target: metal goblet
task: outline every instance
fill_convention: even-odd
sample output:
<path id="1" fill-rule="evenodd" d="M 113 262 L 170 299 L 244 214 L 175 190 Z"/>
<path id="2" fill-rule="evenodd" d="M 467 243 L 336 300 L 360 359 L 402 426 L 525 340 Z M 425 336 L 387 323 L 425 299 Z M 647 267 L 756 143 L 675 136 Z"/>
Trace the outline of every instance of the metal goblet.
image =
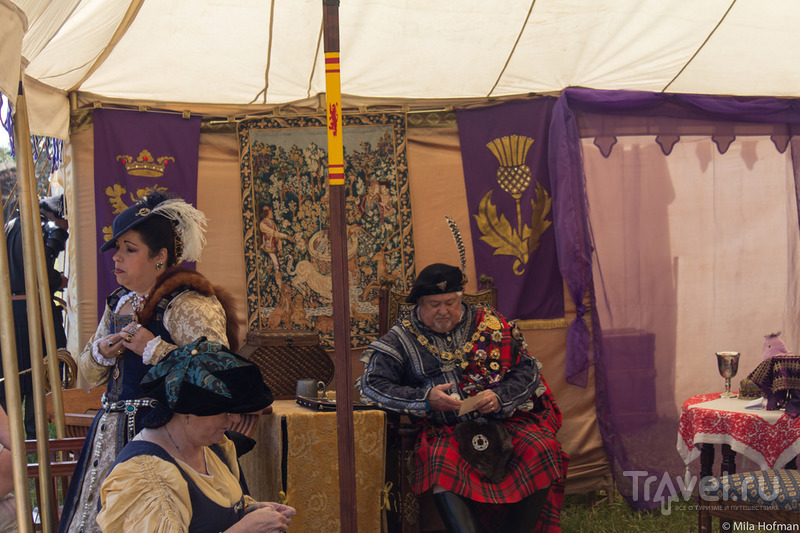
<path id="1" fill-rule="evenodd" d="M 740 352 L 726 351 L 716 352 L 717 363 L 719 373 L 725 380 L 725 392 L 720 394 L 720 398 L 736 398 L 737 394 L 731 392 L 731 378 L 737 375 L 738 369 L 738 365 L 740 356 Z"/>

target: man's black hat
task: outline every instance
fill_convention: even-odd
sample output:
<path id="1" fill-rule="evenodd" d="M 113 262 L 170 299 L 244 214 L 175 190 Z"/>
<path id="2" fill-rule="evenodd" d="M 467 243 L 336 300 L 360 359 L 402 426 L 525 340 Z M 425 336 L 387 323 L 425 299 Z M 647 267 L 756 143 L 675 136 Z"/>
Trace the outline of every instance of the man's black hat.
<path id="1" fill-rule="evenodd" d="M 417 277 L 406 300 L 409 303 L 416 303 L 421 296 L 447 293 L 461 291 L 466 283 L 465 277 L 460 269 L 457 267 L 441 263 L 434 263 L 424 268 Z"/>
<path id="2" fill-rule="evenodd" d="M 64 198 L 63 194 L 59 194 L 41 199 L 39 201 L 40 212 L 42 210 L 52 213 L 55 217 L 63 219 L 65 214 L 64 207 Z"/>

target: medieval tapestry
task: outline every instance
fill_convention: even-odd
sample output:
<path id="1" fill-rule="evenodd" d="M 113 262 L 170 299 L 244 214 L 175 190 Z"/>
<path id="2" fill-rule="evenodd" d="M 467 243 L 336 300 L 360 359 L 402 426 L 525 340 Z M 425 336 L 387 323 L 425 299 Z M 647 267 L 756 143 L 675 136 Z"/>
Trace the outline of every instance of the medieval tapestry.
<path id="1" fill-rule="evenodd" d="M 239 140 L 245 263 L 247 281 L 248 331 L 284 329 L 318 332 L 325 348 L 333 347 L 332 283 L 330 258 L 326 120 L 324 116 L 251 118 L 240 123 L 237 132 Z M 377 337 L 378 291 L 382 282 L 393 282 L 399 290 L 408 290 L 414 274 L 414 252 L 405 147 L 405 116 L 401 114 L 360 114 L 343 116 L 347 244 L 351 334 L 352 347 L 365 346 Z"/>

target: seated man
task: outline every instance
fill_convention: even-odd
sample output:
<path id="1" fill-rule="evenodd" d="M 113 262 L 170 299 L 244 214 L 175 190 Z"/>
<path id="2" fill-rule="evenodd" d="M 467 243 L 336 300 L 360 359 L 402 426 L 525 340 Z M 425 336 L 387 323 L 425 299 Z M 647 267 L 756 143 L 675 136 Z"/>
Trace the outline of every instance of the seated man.
<path id="1" fill-rule="evenodd" d="M 464 279 L 460 268 L 438 263 L 422 269 L 406 301 L 416 304 L 410 317 L 400 319 L 387 334 L 371 344 L 361 355 L 366 367 L 360 381 L 362 401 L 420 419 L 422 426 L 417 443 L 412 485 L 417 496 L 432 489 L 439 513 L 450 532 L 476 532 L 482 529 L 476 520 L 494 508 L 474 503 L 507 504 L 502 531 L 560 531 L 559 517 L 568 460 L 555 436 L 561 424 L 560 411 L 539 372 L 540 363 L 528 354 L 522 334 L 493 308 L 463 305 L 461 298 Z M 458 415 L 464 400 L 473 397 L 472 411 Z"/>

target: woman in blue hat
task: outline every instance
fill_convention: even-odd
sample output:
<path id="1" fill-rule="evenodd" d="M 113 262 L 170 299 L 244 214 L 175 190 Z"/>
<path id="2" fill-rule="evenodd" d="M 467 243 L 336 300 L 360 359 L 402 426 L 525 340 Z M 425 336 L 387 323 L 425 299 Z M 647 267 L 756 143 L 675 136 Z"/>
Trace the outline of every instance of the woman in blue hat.
<path id="1" fill-rule="evenodd" d="M 100 251 L 113 250 L 114 272 L 120 287 L 107 298 L 105 310 L 97 330 L 78 357 L 79 370 L 91 386 L 107 385 L 102 411 L 96 417 L 88 435 L 65 500 L 59 531 L 87 533 L 99 530 L 95 520 L 100 484 L 123 447 L 142 427 L 141 422 L 154 403 L 143 392 L 139 383 L 149 369 L 177 347 L 202 336 L 237 350 L 237 323 L 230 298 L 197 272 L 178 266 L 181 261 L 197 261 L 205 244 L 206 219 L 203 213 L 181 199 L 168 197 L 154 190 L 117 216 L 112 224 L 113 234 Z"/>

